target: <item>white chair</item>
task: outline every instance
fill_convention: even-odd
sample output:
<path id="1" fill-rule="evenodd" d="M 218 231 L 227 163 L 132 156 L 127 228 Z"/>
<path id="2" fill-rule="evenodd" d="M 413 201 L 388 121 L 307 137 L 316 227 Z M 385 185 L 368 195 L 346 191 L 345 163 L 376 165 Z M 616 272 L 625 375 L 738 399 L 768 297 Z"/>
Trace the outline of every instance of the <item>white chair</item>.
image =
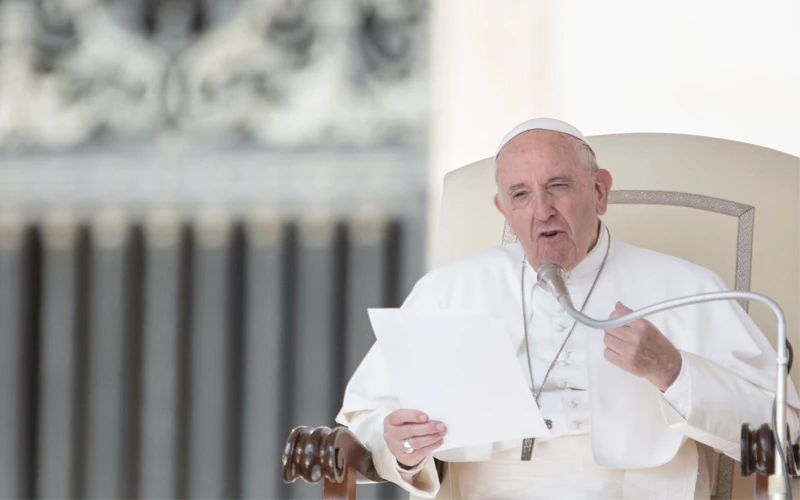
<path id="1" fill-rule="evenodd" d="M 614 178 L 610 209 L 603 219 L 616 238 L 692 261 L 716 272 L 731 289 L 752 290 L 771 296 L 783 307 L 788 323 L 789 339 L 797 346 L 800 297 L 800 158 L 749 144 L 704 137 L 672 134 L 621 134 L 590 137 L 601 167 L 610 170 Z M 511 241 L 502 217 L 495 209 L 491 200 L 496 191 L 491 157 L 452 171 L 445 178 L 435 260 L 435 266 L 486 247 Z M 328 429 L 298 428 L 292 433 L 284 453 L 284 481 L 302 477 L 309 482 L 325 479 L 325 498 L 354 498 L 356 473 L 377 480 L 369 453 L 344 428 L 327 435 Z M 753 478 L 742 478 L 734 461 L 702 445 L 711 472 L 714 498 L 753 498 Z M 748 312 L 774 343 L 775 323 L 768 309 L 757 306 Z M 444 482 L 439 497 L 449 499 Z M 336 455 L 343 459 L 334 465 Z M 795 385 L 800 381 L 795 371 Z M 763 422 L 749 422 L 757 427 Z"/>
<path id="2" fill-rule="evenodd" d="M 754 291 L 768 295 L 781 305 L 787 317 L 789 340 L 798 346 L 798 317 L 800 294 L 800 158 L 754 145 L 712 138 L 674 134 L 642 134 L 604 135 L 589 138 L 601 167 L 609 170 L 614 178 L 608 213 L 603 218 L 616 238 L 691 261 L 715 271 L 731 289 Z M 491 157 L 450 172 L 445 178 L 435 260 L 437 265 L 486 247 L 511 241 L 502 217 L 490 203 L 496 191 Z M 715 498 L 752 497 L 752 478 L 742 478 L 734 461 L 703 446 L 709 461 Z M 756 306 L 749 313 L 774 344 L 775 322 L 769 310 Z M 793 378 L 796 384 L 800 379 L 795 371 Z M 763 422 L 750 422 L 756 426 Z"/>

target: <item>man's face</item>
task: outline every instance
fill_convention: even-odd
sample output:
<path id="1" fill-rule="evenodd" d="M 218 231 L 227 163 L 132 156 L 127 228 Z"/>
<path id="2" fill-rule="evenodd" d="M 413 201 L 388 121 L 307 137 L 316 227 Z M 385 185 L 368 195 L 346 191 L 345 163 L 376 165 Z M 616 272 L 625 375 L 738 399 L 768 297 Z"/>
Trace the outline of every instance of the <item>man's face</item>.
<path id="1" fill-rule="evenodd" d="M 571 137 L 557 132 L 545 130 L 532 130 L 519 135 L 507 143 L 497 158 L 497 175 L 498 193 L 495 197 L 495 205 L 507 220 L 511 230 L 521 243 L 529 263 L 536 269 L 548 262 L 559 264 L 569 271 L 580 262 L 596 243 L 599 224 L 598 216 L 605 213 L 612 180 L 608 171 L 599 168 L 593 176 L 581 161 Z"/>

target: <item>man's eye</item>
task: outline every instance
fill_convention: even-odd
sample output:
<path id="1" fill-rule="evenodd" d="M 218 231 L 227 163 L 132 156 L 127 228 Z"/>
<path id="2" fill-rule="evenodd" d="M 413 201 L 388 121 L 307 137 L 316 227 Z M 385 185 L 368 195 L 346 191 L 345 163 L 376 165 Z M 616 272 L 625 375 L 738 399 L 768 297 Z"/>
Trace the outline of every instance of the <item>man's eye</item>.
<path id="1" fill-rule="evenodd" d="M 518 192 L 514 194 L 513 193 L 513 198 L 517 199 L 521 199 L 527 196 L 527 192 Z"/>

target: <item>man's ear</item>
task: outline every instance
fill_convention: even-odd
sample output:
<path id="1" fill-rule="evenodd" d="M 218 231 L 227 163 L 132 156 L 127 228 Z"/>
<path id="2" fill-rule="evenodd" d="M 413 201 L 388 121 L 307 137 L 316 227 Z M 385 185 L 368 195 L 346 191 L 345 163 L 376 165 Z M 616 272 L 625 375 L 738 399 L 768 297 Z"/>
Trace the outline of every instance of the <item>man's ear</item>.
<path id="1" fill-rule="evenodd" d="M 603 215 L 606 213 L 608 206 L 608 201 L 613 181 L 613 179 L 609 171 L 604 169 L 598 169 L 595 175 L 595 189 L 597 197 L 596 208 L 597 215 Z"/>
<path id="2" fill-rule="evenodd" d="M 503 215 L 508 223 L 509 219 L 507 215 L 506 208 L 503 204 L 500 198 L 499 194 L 494 194 L 494 204 L 497 210 Z M 508 227 L 512 235 L 515 234 L 512 226 L 509 221 Z"/>

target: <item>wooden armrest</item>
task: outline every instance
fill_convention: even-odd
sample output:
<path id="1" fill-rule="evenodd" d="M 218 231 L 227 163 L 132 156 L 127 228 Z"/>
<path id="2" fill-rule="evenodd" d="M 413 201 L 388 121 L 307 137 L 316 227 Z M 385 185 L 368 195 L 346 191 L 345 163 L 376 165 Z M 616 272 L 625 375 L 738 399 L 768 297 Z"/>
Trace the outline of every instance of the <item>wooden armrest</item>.
<path id="1" fill-rule="evenodd" d="M 332 430 L 327 427 L 313 427 L 299 426 L 292 431 L 285 446 L 282 457 L 282 478 L 285 483 L 291 483 L 300 478 L 309 483 L 315 483 L 324 478 L 323 499 L 355 499 L 355 484 L 357 473 L 374 482 L 385 482 L 375 471 L 371 453 L 347 428 L 339 427 Z"/>

